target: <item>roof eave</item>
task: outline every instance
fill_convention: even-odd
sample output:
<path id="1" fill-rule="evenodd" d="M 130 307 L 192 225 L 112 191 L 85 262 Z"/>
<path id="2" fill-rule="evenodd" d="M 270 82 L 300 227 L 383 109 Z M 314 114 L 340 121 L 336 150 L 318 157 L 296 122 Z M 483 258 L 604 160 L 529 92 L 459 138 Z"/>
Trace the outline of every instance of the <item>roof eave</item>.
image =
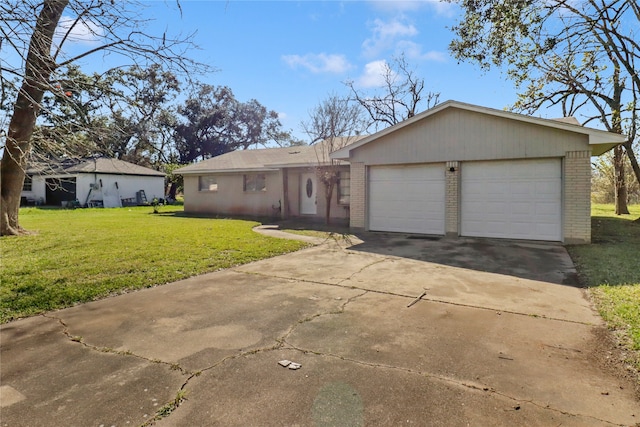
<path id="1" fill-rule="evenodd" d="M 626 141 L 626 136 L 611 133 L 603 130 L 588 128 L 578 125 L 561 121 L 528 116 L 521 114 L 484 107 L 452 100 L 448 100 L 411 118 L 373 134 L 341 149 L 335 151 L 330 154 L 331 159 L 349 160 L 351 151 L 374 140 L 378 139 L 390 133 L 407 126 L 413 123 L 447 108 L 456 108 L 520 121 L 559 129 L 581 134 L 585 134 L 589 136 L 589 143 L 592 147 L 593 155 L 600 155 L 614 147 Z"/>
<path id="2" fill-rule="evenodd" d="M 183 175 L 195 175 L 212 174 L 233 173 L 256 172 L 276 172 L 280 170 L 279 168 L 233 168 L 231 169 L 206 169 L 192 170 L 182 171 L 178 169 L 173 172 L 174 174 Z"/>

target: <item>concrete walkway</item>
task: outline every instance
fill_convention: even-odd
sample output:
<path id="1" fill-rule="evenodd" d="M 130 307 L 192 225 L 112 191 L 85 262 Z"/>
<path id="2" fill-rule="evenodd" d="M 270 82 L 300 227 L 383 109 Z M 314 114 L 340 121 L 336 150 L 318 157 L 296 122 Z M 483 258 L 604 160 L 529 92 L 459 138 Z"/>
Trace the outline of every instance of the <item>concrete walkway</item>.
<path id="1" fill-rule="evenodd" d="M 0 332 L 2 373 L 0 425 L 5 426 L 359 426 L 415 425 L 420 426 L 558 426 L 622 426 L 640 423 L 640 406 L 631 384 L 611 374 L 598 363 L 602 324 L 580 289 L 550 278 L 567 277 L 566 252 L 559 246 L 496 245 L 498 252 L 517 253 L 521 261 L 515 270 L 492 268 L 453 265 L 454 249 L 450 241 L 403 240 L 385 247 L 384 240 L 368 251 L 365 237 L 348 249 L 338 239 L 291 254 L 2 325 Z M 449 252 L 448 262 L 420 260 L 439 247 Z M 460 240 L 458 254 L 473 260 L 473 242 Z M 297 371 L 278 364 L 286 359 L 302 366 Z M 526 278 L 525 270 L 536 271 L 541 280 Z"/>

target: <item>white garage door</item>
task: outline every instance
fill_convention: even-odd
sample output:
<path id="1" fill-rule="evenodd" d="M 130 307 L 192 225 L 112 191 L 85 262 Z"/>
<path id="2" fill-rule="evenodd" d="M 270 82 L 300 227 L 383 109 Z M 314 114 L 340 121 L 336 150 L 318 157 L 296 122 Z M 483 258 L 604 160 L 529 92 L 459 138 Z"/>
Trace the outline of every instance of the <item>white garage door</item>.
<path id="1" fill-rule="evenodd" d="M 461 235 L 468 236 L 556 241 L 562 240 L 561 233 L 562 180 L 560 159 L 541 159 L 535 160 L 480 162 L 462 163 L 461 202 Z"/>
<path id="2" fill-rule="evenodd" d="M 445 198 L 444 167 L 443 163 L 438 165 L 398 166 L 372 166 L 369 170 L 369 229 L 375 231 L 385 231 L 430 234 L 444 234 L 444 206 Z"/>

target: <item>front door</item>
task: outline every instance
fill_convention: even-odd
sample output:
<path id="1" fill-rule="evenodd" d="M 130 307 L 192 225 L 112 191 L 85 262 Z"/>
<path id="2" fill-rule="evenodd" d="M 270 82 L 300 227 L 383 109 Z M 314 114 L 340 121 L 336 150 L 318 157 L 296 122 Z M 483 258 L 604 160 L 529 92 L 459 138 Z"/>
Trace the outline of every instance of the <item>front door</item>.
<path id="1" fill-rule="evenodd" d="M 315 173 L 301 173 L 300 192 L 300 214 L 307 215 L 315 215 L 317 212 L 317 181 Z"/>

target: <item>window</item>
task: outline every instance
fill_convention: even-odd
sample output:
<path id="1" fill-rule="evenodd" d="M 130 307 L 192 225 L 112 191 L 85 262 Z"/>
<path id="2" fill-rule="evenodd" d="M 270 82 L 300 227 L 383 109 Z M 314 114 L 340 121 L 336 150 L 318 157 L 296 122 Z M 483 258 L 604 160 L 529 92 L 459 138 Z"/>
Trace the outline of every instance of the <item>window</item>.
<path id="1" fill-rule="evenodd" d="M 32 191 L 32 176 L 30 175 L 25 175 L 22 191 Z"/>
<path id="2" fill-rule="evenodd" d="M 243 188 L 245 192 L 255 192 L 266 191 L 266 181 L 265 174 L 251 174 L 249 175 L 244 175 L 244 186 Z"/>
<path id="3" fill-rule="evenodd" d="M 199 191 L 203 192 L 204 191 L 217 191 L 218 189 L 217 178 L 216 176 L 199 176 Z"/>
<path id="4" fill-rule="evenodd" d="M 339 174 L 337 197 L 338 204 L 348 205 L 350 202 L 350 172 L 346 171 L 341 171 Z"/>

